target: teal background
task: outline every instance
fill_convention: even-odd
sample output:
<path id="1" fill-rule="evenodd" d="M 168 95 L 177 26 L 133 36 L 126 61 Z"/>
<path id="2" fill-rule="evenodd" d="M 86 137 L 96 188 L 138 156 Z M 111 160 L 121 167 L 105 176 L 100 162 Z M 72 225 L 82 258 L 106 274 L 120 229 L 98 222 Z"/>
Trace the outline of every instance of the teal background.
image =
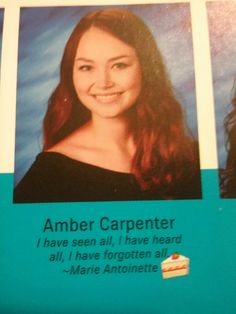
<path id="1" fill-rule="evenodd" d="M 230 314 L 236 313 L 236 302 L 235 298 L 236 284 L 236 239 L 235 235 L 236 219 L 236 200 L 220 199 L 218 188 L 218 172 L 214 170 L 203 170 L 202 174 L 203 186 L 203 199 L 191 201 L 165 201 L 119 202 L 39 204 L 12 204 L 13 174 L 4 174 L 0 175 L 0 287 L 0 313 L 39 314 L 65 313 L 70 314 L 115 313 L 166 314 L 179 313 Z M 175 229 L 169 232 L 163 231 L 142 231 L 130 232 L 130 236 L 175 235 L 183 233 L 183 240 L 181 245 L 169 245 L 167 250 L 171 253 L 177 250 L 182 254 L 190 258 L 190 275 L 163 280 L 160 271 L 153 273 L 97 275 L 92 276 L 68 275 L 61 272 L 62 264 L 48 262 L 49 249 L 36 249 L 36 241 L 42 234 L 42 229 L 46 219 L 65 220 L 73 217 L 77 220 L 98 220 L 103 216 L 108 216 L 112 219 L 167 218 L 176 218 Z M 102 237 L 108 234 L 96 229 L 94 232 L 54 234 L 46 237 L 54 239 L 68 239 Z M 149 262 L 160 265 L 161 259 L 153 259 Z M 138 248 L 144 250 L 153 249 L 153 245 Z M 113 247 L 114 251 L 122 250 L 122 247 Z M 123 250 L 130 250 L 135 248 L 125 246 Z M 121 233 L 113 231 L 114 236 Z"/>

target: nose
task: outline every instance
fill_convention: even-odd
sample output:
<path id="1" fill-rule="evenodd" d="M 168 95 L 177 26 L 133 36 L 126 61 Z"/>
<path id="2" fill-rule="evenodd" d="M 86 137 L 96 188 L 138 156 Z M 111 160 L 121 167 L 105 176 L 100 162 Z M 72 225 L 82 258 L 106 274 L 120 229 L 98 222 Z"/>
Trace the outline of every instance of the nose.
<path id="1" fill-rule="evenodd" d="M 112 76 L 109 70 L 110 69 L 104 68 L 98 70 L 96 83 L 97 87 L 101 88 L 102 89 L 107 89 L 113 86 L 114 82 L 113 84 Z"/>

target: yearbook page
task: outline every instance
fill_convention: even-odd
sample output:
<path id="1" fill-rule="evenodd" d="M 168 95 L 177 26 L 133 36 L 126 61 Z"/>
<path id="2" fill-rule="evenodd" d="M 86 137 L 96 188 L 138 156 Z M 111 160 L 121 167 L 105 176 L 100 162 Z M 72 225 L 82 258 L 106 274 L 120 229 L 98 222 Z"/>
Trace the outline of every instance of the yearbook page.
<path id="1" fill-rule="evenodd" d="M 175 0 L 71 1 L 59 0 L 0 0 L 0 253 L 0 313 L 45 314 L 139 313 L 158 314 L 186 313 L 231 314 L 236 312 L 235 290 L 236 286 L 235 260 L 236 256 L 236 48 L 236 1 Z"/>

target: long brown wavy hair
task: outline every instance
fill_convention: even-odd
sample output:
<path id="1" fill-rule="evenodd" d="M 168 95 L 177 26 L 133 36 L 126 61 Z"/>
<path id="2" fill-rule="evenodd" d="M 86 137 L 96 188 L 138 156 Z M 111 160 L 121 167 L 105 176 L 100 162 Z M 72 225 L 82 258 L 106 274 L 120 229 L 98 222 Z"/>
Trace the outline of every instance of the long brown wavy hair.
<path id="1" fill-rule="evenodd" d="M 224 126 L 226 134 L 226 142 L 227 156 L 226 165 L 225 169 L 221 173 L 221 188 L 222 196 L 226 198 L 236 198 L 236 80 L 234 84 L 235 90 L 234 95 L 232 101 L 232 108 L 226 117 L 224 121 Z"/>
<path id="2" fill-rule="evenodd" d="M 188 177 L 194 176 L 199 169 L 198 154 L 194 140 L 189 134 L 184 122 L 181 106 L 175 96 L 160 52 L 153 36 L 146 24 L 138 17 L 129 11 L 122 9 L 105 9 L 91 12 L 81 19 L 73 31 L 66 45 L 61 63 L 59 83 L 49 100 L 48 109 L 44 121 L 44 150 L 48 149 L 85 123 L 90 119 L 90 113 L 79 100 L 74 89 L 72 77 L 73 66 L 78 43 L 85 32 L 93 26 L 110 33 L 136 50 L 142 73 L 142 90 L 135 107 L 134 122 L 134 134 L 136 141 L 136 151 L 132 163 L 132 172 L 143 190 L 159 188 L 168 192 L 172 187 Z"/>

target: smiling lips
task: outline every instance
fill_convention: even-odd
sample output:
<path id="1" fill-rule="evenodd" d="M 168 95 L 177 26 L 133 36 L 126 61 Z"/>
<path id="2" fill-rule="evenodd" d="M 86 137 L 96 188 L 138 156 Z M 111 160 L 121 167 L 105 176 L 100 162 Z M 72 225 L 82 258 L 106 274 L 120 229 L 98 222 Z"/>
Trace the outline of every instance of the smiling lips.
<path id="1" fill-rule="evenodd" d="M 118 100 L 122 93 L 123 92 L 119 92 L 117 93 L 101 94 L 94 94 L 93 97 L 99 102 L 106 104 L 111 103 L 117 100 Z"/>

